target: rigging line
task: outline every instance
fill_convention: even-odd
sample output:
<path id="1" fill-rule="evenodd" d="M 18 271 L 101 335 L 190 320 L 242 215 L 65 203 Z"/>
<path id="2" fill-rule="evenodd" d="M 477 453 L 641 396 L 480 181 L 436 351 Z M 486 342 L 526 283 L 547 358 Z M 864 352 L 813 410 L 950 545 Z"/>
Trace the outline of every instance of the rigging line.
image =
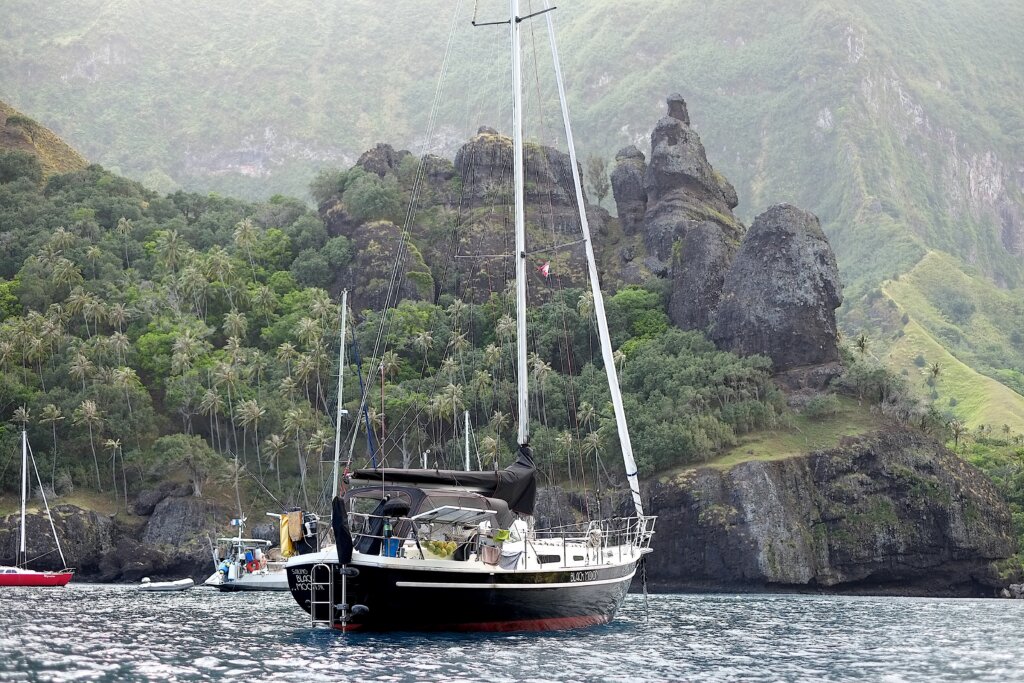
<path id="1" fill-rule="evenodd" d="M 580 239 L 571 242 L 553 245 L 554 246 L 540 248 L 535 250 L 525 252 L 527 256 L 547 253 L 569 248 L 576 245 L 585 243 L 586 239 Z M 552 239 L 556 239 L 556 232 L 554 229 L 554 220 L 553 216 L 554 212 L 553 203 L 552 199 L 550 211 L 552 217 L 551 221 L 552 231 Z M 561 278 L 557 274 L 555 278 Z"/>
<path id="2" fill-rule="evenodd" d="M 385 334 L 385 328 L 390 331 L 388 311 L 397 301 L 404 276 L 403 266 L 407 255 L 411 229 L 416 210 L 420 187 L 424 175 L 425 161 L 422 153 L 415 177 L 410 200 L 398 246 L 382 311 L 380 324 L 373 348 L 373 356 L 378 357 Z M 428 129 L 423 148 L 428 146 L 428 141 L 432 138 L 437 119 L 444 80 L 450 61 L 456 28 L 456 22 L 464 0 L 459 0 L 451 22 L 440 74 L 435 89 L 434 97 L 428 122 Z"/>
<path id="3" fill-rule="evenodd" d="M 60 554 L 61 560 L 65 567 L 67 566 L 66 560 L 62 551 L 59 539 L 55 527 L 51 512 L 48 505 L 45 494 L 32 449 L 31 445 L 26 439 L 26 444 L 39 487 L 39 491 L 44 503 L 44 505 L 54 538 L 57 549 Z"/>
<path id="4" fill-rule="evenodd" d="M 287 511 L 287 507 L 276 498 L 260 479 L 247 469 L 243 469 L 243 471 L 254 480 L 257 484 L 271 499 L 283 511 Z"/>

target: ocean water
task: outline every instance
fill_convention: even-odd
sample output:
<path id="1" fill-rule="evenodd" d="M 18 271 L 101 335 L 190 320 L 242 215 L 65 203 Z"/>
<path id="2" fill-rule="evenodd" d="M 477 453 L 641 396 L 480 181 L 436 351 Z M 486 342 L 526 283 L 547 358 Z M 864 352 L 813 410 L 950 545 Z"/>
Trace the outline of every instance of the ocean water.
<path id="1" fill-rule="evenodd" d="M 0 589 L 0 681 L 196 681 L 200 680 L 321 681 L 970 681 L 1024 681 L 1024 601 L 753 595 L 674 595 L 630 596 L 613 624 L 579 631 L 519 634 L 347 634 L 309 627 L 307 618 L 286 593 L 222 593 L 198 587 L 183 593 L 138 593 L 133 587 L 73 584 L 66 589 Z"/>

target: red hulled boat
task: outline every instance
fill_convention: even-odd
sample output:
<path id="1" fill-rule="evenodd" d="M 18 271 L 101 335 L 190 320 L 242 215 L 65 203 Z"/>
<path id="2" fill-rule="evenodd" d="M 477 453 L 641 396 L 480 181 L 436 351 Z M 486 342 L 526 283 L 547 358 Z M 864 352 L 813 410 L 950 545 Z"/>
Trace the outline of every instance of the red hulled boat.
<path id="1" fill-rule="evenodd" d="M 16 586 L 37 587 L 66 586 L 74 574 L 74 569 L 65 568 L 59 571 L 38 571 L 26 568 L 27 561 L 26 526 L 26 505 L 28 490 L 28 467 L 30 454 L 28 446 L 27 433 L 23 427 L 22 434 L 22 470 L 20 540 L 15 566 L 0 566 L 0 587 Z M 43 501 L 62 563 L 66 563 L 63 554 L 44 493 L 42 493 Z M 39 483 L 41 492 L 43 486 Z"/>

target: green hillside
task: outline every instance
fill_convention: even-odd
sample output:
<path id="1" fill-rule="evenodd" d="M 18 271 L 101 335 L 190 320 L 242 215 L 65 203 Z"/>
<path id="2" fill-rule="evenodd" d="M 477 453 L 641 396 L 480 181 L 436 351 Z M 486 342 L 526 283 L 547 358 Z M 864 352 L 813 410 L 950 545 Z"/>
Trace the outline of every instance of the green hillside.
<path id="1" fill-rule="evenodd" d="M 625 143 L 644 144 L 669 92 L 682 92 L 714 166 L 734 183 L 741 199 L 738 215 L 747 221 L 770 204 L 787 200 L 817 213 L 836 250 L 848 295 L 840 316 L 849 336 L 866 329 L 879 347 L 888 343 L 873 319 L 881 282 L 912 272 L 916 290 L 933 308 L 949 286 L 914 268 L 933 250 L 948 255 L 946 264 L 976 300 L 976 312 L 963 321 L 940 320 L 908 291 L 890 290 L 909 317 L 967 366 L 1021 392 L 1022 355 L 1011 338 L 1015 319 L 984 308 L 989 301 L 1014 311 L 1024 279 L 1024 56 L 1018 45 L 1024 26 L 1024 4 L 1010 0 L 937 4 L 919 0 L 791 0 L 787 2 L 656 0 L 638 5 L 608 0 L 569 0 L 556 13 L 564 69 L 582 154 L 610 157 Z M 481 21 L 500 18 L 508 5 L 494 0 L 467 3 L 352 0 L 334 8 L 302 0 L 283 4 L 88 0 L 84 2 L 9 0 L 0 32 L 0 96 L 50 126 L 89 157 L 163 192 L 181 187 L 254 198 L 281 192 L 304 196 L 309 178 L 322 166 L 346 166 L 379 139 L 420 151 L 450 152 L 482 124 L 508 129 L 506 46 L 502 27 L 470 27 L 474 7 Z M 530 22 L 526 39 L 527 126 L 538 139 L 557 140 L 557 110 L 549 80 L 543 22 Z M 455 29 L 433 140 L 423 143 L 450 26 Z"/>
<path id="2" fill-rule="evenodd" d="M 43 176 L 70 172 L 83 169 L 88 164 L 84 158 L 51 131 L 32 119 L 22 114 L 0 100 L 0 154 L 4 155 L 5 168 L 8 162 L 12 163 L 22 154 L 27 154 L 36 158 Z"/>

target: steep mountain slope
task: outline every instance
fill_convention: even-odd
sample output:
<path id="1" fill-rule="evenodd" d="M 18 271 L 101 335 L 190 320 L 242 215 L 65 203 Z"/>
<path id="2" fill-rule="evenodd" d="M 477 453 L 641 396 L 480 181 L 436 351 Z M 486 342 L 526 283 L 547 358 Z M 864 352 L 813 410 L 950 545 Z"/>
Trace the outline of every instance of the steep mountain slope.
<path id="1" fill-rule="evenodd" d="M 41 170 L 44 176 L 84 169 L 87 163 L 82 156 L 51 131 L 30 118 L 25 116 L 0 100 L 0 152 L 17 151 L 29 153 L 37 159 Z"/>
<path id="2" fill-rule="evenodd" d="M 557 15 L 564 67 L 583 152 L 608 157 L 630 142 L 644 149 L 666 92 L 682 92 L 713 164 L 732 182 L 743 202 L 735 212 L 747 224 L 770 203 L 790 202 L 817 213 L 837 253 L 847 292 L 841 318 L 849 335 L 866 329 L 878 345 L 887 337 L 871 313 L 882 281 L 908 272 L 933 251 L 982 289 L 1019 303 L 1024 264 L 1024 57 L 1016 40 L 1024 26 L 1024 5 L 1010 0 L 941 4 L 915 0 L 870 0 L 852 5 L 832 0 L 655 1 L 637 4 L 604 1 L 560 3 Z M 453 24 L 451 2 L 388 3 L 354 0 L 330 11 L 312 2 L 227 4 L 144 0 L 37 3 L 12 0 L 0 42 L 0 94 L 53 127 L 90 156 L 162 190 L 182 186 L 257 195 L 280 191 L 299 193 L 316 167 L 348 164 L 381 138 L 420 153 L 449 26 L 456 28 L 432 151 L 453 152 L 481 123 L 507 129 L 505 35 L 500 27 L 473 29 L 468 23 L 474 7 L 465 2 Z M 543 140 L 553 139 L 557 121 L 546 73 L 543 23 L 532 21 L 526 43 L 540 64 L 528 59 L 528 125 Z M 1020 353 L 1007 353 L 999 360 L 940 335 L 923 311 L 907 305 L 904 310 L 959 360 L 1019 391 Z M 994 337 L 977 316 L 957 324 L 963 337 L 998 347 L 1008 335 L 1006 327 Z M 501 18 L 504 2 L 477 2 L 480 20 Z"/>

